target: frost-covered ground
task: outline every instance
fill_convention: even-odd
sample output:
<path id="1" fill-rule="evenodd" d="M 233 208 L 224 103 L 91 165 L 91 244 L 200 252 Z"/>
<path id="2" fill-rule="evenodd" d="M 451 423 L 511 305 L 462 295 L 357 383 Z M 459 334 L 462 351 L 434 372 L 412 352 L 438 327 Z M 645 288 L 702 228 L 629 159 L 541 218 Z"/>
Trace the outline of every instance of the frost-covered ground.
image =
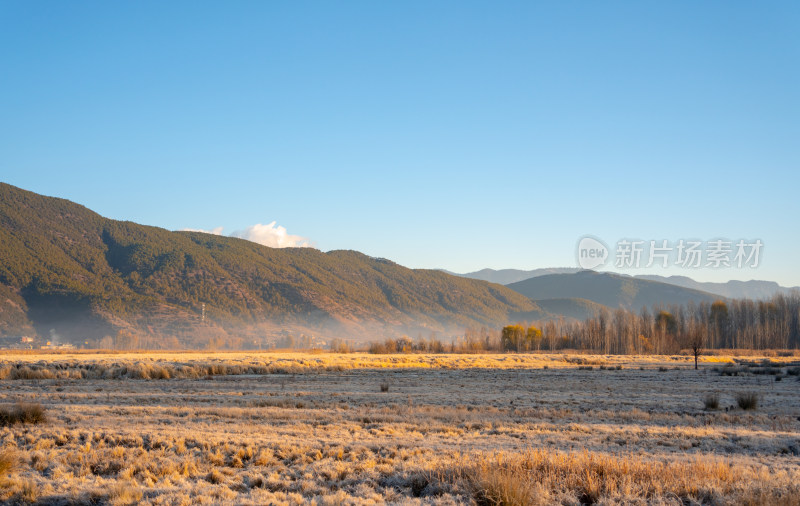
<path id="1" fill-rule="evenodd" d="M 1 477 L 0 498 L 10 502 L 72 503 L 237 504 L 496 503 L 632 503 L 800 504 L 800 382 L 789 362 L 797 358 L 775 358 L 769 367 L 724 367 L 729 358 L 710 357 L 696 372 L 687 357 L 628 357 L 544 355 L 453 355 L 203 354 L 155 354 L 7 355 L 0 359 L 0 405 L 34 401 L 44 406 L 48 420 L 42 424 L 16 424 L 0 428 L 0 445 L 15 464 Z M 742 392 L 757 393 L 759 403 L 754 411 L 738 408 L 735 396 Z M 719 396 L 719 409 L 707 410 L 703 402 L 710 393 Z"/>

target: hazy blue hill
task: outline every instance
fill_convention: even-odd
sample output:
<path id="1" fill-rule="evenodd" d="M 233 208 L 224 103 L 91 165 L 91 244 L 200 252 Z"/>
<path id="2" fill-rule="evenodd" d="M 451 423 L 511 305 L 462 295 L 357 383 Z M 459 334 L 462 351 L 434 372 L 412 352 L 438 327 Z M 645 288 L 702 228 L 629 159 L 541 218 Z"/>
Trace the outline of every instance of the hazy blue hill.
<path id="1" fill-rule="evenodd" d="M 582 298 L 612 308 L 622 307 L 630 309 L 637 309 L 643 306 L 678 304 L 684 304 L 690 301 L 700 302 L 704 301 L 711 302 L 719 298 L 715 295 L 674 285 L 614 274 L 590 271 L 581 271 L 573 274 L 555 274 L 539 276 L 507 285 L 510 288 L 536 301 L 547 299 L 567 299 Z"/>
<path id="2" fill-rule="evenodd" d="M 733 280 L 724 283 L 700 282 L 685 276 L 634 275 L 633 278 L 660 282 L 709 293 L 728 298 L 741 298 L 766 299 L 778 294 L 787 294 L 794 290 L 800 290 L 800 287 L 784 287 L 775 282 L 758 280 L 741 281 Z M 566 274 L 580 272 L 579 268 L 543 268 L 530 270 L 510 269 L 485 269 L 463 274 L 442 270 L 450 274 L 507 285 L 535 277 L 551 274 Z"/>
<path id="3" fill-rule="evenodd" d="M 477 279 L 500 284 L 505 285 L 538 276 L 549 274 L 572 273 L 579 271 L 579 268 L 545 268 L 530 270 L 508 269 L 503 269 L 497 270 L 488 268 L 473 272 L 461 274 L 444 271 L 452 274 L 473 279 Z"/>
<path id="4" fill-rule="evenodd" d="M 657 281 L 716 294 L 728 298 L 738 298 L 767 299 L 777 294 L 786 294 L 793 290 L 798 290 L 800 287 L 784 287 L 773 281 L 752 280 L 744 281 L 732 280 L 724 283 L 700 282 L 685 276 L 675 276 L 641 275 L 636 278 Z"/>
<path id="5" fill-rule="evenodd" d="M 323 252 L 309 248 L 273 249 L 240 239 L 193 232 L 175 232 L 128 222 L 110 220 L 67 200 L 45 197 L 0 182 L 0 331 L 8 334 L 34 326 L 41 336 L 53 331 L 72 340 L 101 337 L 125 328 L 147 333 L 174 331 L 186 335 L 196 333 L 201 306 L 205 302 L 207 319 L 202 330 L 238 332 L 263 324 L 358 325 L 363 328 L 429 329 L 440 330 L 474 324 L 498 325 L 506 322 L 510 312 L 535 310 L 537 306 L 525 297 L 505 287 L 432 270 L 412 270 L 385 259 L 376 259 L 354 251 Z"/>

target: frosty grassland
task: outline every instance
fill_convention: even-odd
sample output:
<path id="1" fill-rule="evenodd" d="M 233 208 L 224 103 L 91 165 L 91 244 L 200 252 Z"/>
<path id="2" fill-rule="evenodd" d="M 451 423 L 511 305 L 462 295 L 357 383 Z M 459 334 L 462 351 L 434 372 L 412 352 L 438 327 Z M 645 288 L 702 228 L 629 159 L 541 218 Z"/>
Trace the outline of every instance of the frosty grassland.
<path id="1" fill-rule="evenodd" d="M 611 504 L 800 504 L 800 388 L 796 357 L 704 357 L 697 372 L 689 356 L 601 356 L 560 354 L 394 355 L 236 352 L 232 353 L 8 354 L 0 358 L 0 405 L 7 416 L 0 427 L 0 500 L 11 503 L 216 504 Z M 44 409 L 44 420 L 10 418 L 38 405 Z M 741 394 L 756 395 L 756 409 L 742 409 L 736 401 Z M 719 407 L 706 406 L 715 397 Z"/>

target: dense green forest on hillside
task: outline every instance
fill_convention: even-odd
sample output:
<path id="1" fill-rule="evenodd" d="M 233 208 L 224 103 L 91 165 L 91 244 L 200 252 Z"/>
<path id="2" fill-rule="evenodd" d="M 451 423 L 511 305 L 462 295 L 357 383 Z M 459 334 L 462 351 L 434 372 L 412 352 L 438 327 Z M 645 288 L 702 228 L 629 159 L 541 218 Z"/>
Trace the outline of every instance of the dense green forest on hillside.
<path id="1" fill-rule="evenodd" d="M 0 332 L 7 335 L 35 332 L 43 336 L 56 334 L 68 341 L 98 340 L 124 330 L 143 335 L 177 335 L 182 341 L 205 334 L 221 339 L 242 333 L 257 337 L 278 327 L 296 325 L 346 333 L 365 329 L 394 328 L 399 332 L 449 331 L 473 324 L 499 324 L 513 312 L 538 310 L 537 306 L 524 296 L 502 286 L 450 275 L 436 270 L 412 270 L 385 259 L 373 258 L 354 251 L 322 252 L 312 248 L 273 249 L 240 239 L 195 232 L 174 232 L 130 222 L 112 221 L 68 200 L 45 197 L 0 182 Z M 206 303 L 206 320 L 200 321 L 201 305 Z"/>

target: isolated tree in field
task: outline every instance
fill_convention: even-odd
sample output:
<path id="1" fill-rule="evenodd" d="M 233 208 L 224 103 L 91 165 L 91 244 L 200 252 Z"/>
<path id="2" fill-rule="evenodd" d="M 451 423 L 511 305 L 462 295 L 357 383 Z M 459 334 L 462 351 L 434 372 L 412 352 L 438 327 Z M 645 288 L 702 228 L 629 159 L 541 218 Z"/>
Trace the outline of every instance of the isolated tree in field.
<path id="1" fill-rule="evenodd" d="M 688 323 L 684 332 L 683 344 L 689 348 L 693 353 L 695 364 L 695 369 L 698 370 L 698 359 L 706 345 L 707 337 L 707 327 L 702 323 L 691 319 Z"/>

